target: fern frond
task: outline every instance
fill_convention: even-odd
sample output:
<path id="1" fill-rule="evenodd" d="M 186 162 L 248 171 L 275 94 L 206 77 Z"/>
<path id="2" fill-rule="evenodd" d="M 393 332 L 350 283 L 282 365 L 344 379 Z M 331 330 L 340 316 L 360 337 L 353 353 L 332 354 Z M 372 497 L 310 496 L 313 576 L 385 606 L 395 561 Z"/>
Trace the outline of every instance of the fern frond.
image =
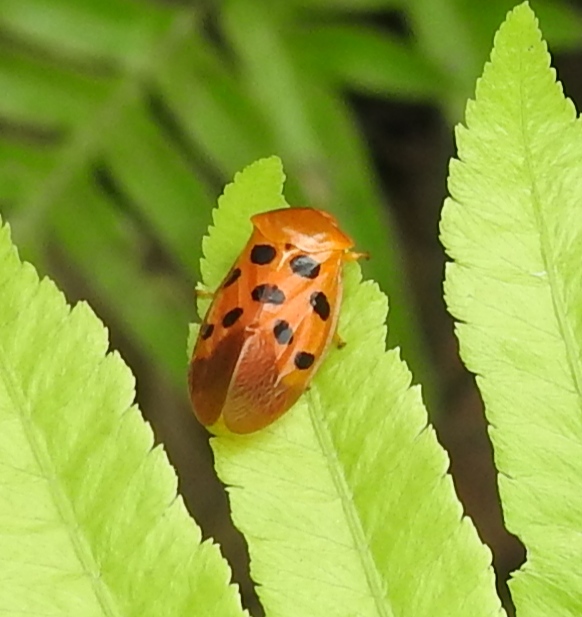
<path id="1" fill-rule="evenodd" d="M 499 485 L 506 525 L 526 545 L 528 560 L 510 585 L 519 615 L 580 615 L 582 611 L 582 497 L 582 268 L 582 131 L 574 108 L 557 82 L 535 18 L 527 3 L 515 8 L 497 34 L 491 60 L 478 84 L 476 99 L 467 106 L 466 127 L 457 128 L 459 159 L 451 162 L 449 185 L 452 197 L 445 205 L 441 226 L 443 242 L 454 261 L 447 268 L 445 291 L 448 307 L 458 321 L 456 328 L 465 365 L 475 373 L 484 401 L 499 474 Z"/>
<path id="2" fill-rule="evenodd" d="M 152 432 L 134 405 L 134 378 L 117 353 L 107 353 L 108 333 L 85 302 L 69 309 L 63 296 L 49 279 L 40 280 L 31 265 L 21 262 L 11 242 L 7 226 L 0 226 L 0 578 L 0 613 L 14 617 L 41 615 L 172 617 L 194 615 L 240 617 L 244 615 L 236 588 L 229 584 L 230 571 L 215 545 L 201 541 L 200 530 L 194 525 L 177 493 L 177 479 L 161 447 L 154 447 Z"/>
<path id="3" fill-rule="evenodd" d="M 360 268 L 354 263 L 345 271 L 345 299 L 338 328 L 347 345 L 341 350 L 332 349 L 309 390 L 286 415 L 268 428 L 251 435 L 221 435 L 212 439 L 218 473 L 228 487 L 234 520 L 248 541 L 251 559 L 251 572 L 267 614 L 281 617 L 301 614 L 314 617 L 414 615 L 432 617 L 470 614 L 477 617 L 503 614 L 495 592 L 490 551 L 481 543 L 471 522 L 464 515 L 447 472 L 448 460 L 428 424 L 419 389 L 410 386 L 411 376 L 396 350 L 385 352 L 385 324 L 387 301 L 374 282 L 361 282 Z M 242 172 L 226 190 L 214 215 L 215 225 L 204 243 L 206 285 L 215 288 L 248 238 L 251 214 L 280 205 L 283 176 L 279 159 L 263 159 Z"/>

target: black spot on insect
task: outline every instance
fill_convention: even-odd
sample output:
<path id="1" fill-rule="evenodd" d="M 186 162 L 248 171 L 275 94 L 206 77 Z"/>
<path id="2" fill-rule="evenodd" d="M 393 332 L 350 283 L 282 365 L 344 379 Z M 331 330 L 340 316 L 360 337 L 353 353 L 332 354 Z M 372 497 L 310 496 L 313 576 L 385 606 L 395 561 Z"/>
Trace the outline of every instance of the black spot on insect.
<path id="1" fill-rule="evenodd" d="M 293 273 L 304 278 L 314 279 L 319 275 L 320 269 L 320 264 L 312 258 L 307 255 L 299 255 L 290 260 L 290 266 Z"/>
<path id="2" fill-rule="evenodd" d="M 225 314 L 222 320 L 222 325 L 224 328 L 228 328 L 236 323 L 243 313 L 243 309 L 240 307 L 236 307 Z"/>
<path id="3" fill-rule="evenodd" d="M 286 298 L 283 291 L 275 285 L 264 284 L 260 284 L 253 289 L 251 293 L 252 299 L 259 302 L 264 303 L 280 305 L 284 303 Z"/>
<path id="4" fill-rule="evenodd" d="M 214 325 L 212 324 L 206 323 L 201 326 L 201 328 L 200 335 L 203 340 L 207 340 L 212 334 L 214 330 Z"/>
<path id="5" fill-rule="evenodd" d="M 237 267 L 231 271 L 228 277 L 225 281 L 222 288 L 226 288 L 232 285 L 240 277 L 241 273 L 241 269 Z"/>
<path id="6" fill-rule="evenodd" d="M 294 359 L 294 363 L 297 368 L 301 370 L 305 370 L 311 367 L 315 360 L 315 356 L 308 352 L 301 351 L 295 355 Z"/>
<path id="7" fill-rule="evenodd" d="M 293 245 L 289 243 L 286 243 L 285 246 L 285 250 L 290 251 L 293 247 Z"/>
<path id="8" fill-rule="evenodd" d="M 318 291 L 311 294 L 310 299 L 310 303 L 313 308 L 315 313 L 324 321 L 328 319 L 330 315 L 330 306 L 327 298 L 324 292 Z"/>
<path id="9" fill-rule="evenodd" d="M 265 244 L 258 244 L 252 247 L 250 257 L 252 263 L 258 265 L 266 265 L 272 262 L 276 255 L 276 250 L 273 246 Z"/>
<path id="10" fill-rule="evenodd" d="M 293 331 L 288 322 L 284 320 L 278 320 L 275 324 L 273 331 L 275 337 L 278 343 L 283 345 L 286 344 L 291 344 L 293 340 Z"/>

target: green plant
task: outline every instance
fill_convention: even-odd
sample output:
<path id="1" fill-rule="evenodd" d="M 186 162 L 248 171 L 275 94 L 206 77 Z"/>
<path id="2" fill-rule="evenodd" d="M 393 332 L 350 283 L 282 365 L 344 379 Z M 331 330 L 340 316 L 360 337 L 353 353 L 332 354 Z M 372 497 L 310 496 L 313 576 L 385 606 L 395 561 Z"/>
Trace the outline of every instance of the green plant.
<path id="1" fill-rule="evenodd" d="M 582 609 L 579 559 L 580 397 L 580 235 L 579 183 L 582 142 L 574 110 L 557 85 L 531 10 L 522 4 L 499 30 L 492 57 L 467 112 L 468 129 L 458 129 L 460 161 L 451 167 L 451 197 L 443 212 L 442 237 L 454 261 L 447 274 L 447 300 L 457 318 L 463 357 L 479 377 L 496 451 L 504 509 L 511 530 L 524 540 L 530 559 L 513 584 L 518 615 L 579 615 Z M 234 519 L 249 543 L 252 573 L 267 615 L 416 615 L 503 615 L 495 590 L 489 554 L 455 496 L 446 455 L 437 442 L 416 386 L 396 350 L 385 351 L 386 299 L 374 282 L 362 282 L 358 264 L 346 270 L 346 296 L 339 326 L 348 346 L 331 353 L 310 390 L 289 414 L 267 430 L 247 436 L 213 438 L 217 471 L 228 487 Z M 115 353 L 107 355 L 107 334 L 85 303 L 70 311 L 54 285 L 18 259 L 5 225 L 0 233 L 0 517 L 0 609 L 12 616 L 51 611 L 65 615 L 244 615 L 223 558 L 185 515 L 172 472 L 133 405 L 133 378 Z M 203 281 L 214 287 L 247 235 L 243 226 L 251 213 L 281 202 L 283 178 L 279 160 L 271 158 L 248 167 L 225 192 L 216 215 L 214 231 L 204 245 Z"/>
<path id="2" fill-rule="evenodd" d="M 115 317 L 111 327 L 131 341 L 183 390 L 182 324 L 189 318 L 192 281 L 198 279 L 199 238 L 210 221 L 211 207 L 224 181 L 252 161 L 278 152 L 291 176 L 287 189 L 289 202 L 330 208 L 374 259 L 364 267 L 396 301 L 389 334 L 390 345 L 400 344 L 416 378 L 435 405 L 438 397 L 403 270 L 397 231 L 379 189 L 368 151 L 355 126 L 345 91 L 435 104 L 455 122 L 488 52 L 493 31 L 512 3 L 508 0 L 480 3 L 452 0 L 409 2 L 390 0 L 295 0 L 274 5 L 270 0 L 233 0 L 222 3 L 176 3 L 146 0 L 0 0 L 0 119 L 0 193 L 3 214 L 10 219 L 22 255 L 79 295 L 62 273 L 71 272 L 97 306 Z M 544 0 L 535 3 L 554 49 L 567 49 L 580 45 L 581 18 L 563 2 Z M 397 12 L 410 35 L 401 35 L 370 25 L 370 16 L 387 11 Z"/>

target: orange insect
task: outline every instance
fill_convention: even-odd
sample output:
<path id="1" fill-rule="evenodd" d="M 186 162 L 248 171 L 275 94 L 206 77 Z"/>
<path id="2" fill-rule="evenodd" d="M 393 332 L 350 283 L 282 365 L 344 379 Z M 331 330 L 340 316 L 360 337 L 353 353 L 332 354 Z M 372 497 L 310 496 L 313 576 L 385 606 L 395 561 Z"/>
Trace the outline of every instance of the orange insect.
<path id="1" fill-rule="evenodd" d="M 203 425 L 212 426 L 222 417 L 227 428 L 234 433 L 249 433 L 267 426 L 291 407 L 308 386 L 335 335 L 342 296 L 342 264 L 366 255 L 350 251 L 354 244 L 351 238 L 341 231 L 335 218 L 326 212 L 309 208 L 286 208 L 255 215 L 251 219 L 254 229 L 249 241 L 218 289 L 201 326 L 189 368 L 189 390 L 196 416 Z"/>

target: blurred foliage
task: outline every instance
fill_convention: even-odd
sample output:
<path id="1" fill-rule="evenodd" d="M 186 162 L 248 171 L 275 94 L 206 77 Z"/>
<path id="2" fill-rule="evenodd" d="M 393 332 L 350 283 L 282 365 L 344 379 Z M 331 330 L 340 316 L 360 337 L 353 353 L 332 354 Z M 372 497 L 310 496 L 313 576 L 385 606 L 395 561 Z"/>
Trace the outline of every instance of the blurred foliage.
<path id="1" fill-rule="evenodd" d="M 0 0 L 0 206 L 24 255 L 44 273 L 54 273 L 55 261 L 68 267 L 85 285 L 90 298 L 98 298 L 133 342 L 184 390 L 186 325 L 194 313 L 193 290 L 199 267 L 200 239 L 210 222 L 211 210 L 224 182 L 255 159 L 278 153 L 288 173 L 287 200 L 293 204 L 327 208 L 335 213 L 363 250 L 369 250 L 374 258 L 365 266 L 366 274 L 378 280 L 391 299 L 390 344 L 401 344 L 404 356 L 434 402 L 434 390 L 414 307 L 404 278 L 397 231 L 346 97 L 347 92 L 419 101 L 438 106 L 451 123 L 456 122 L 491 47 L 493 33 L 513 3 L 509 0 L 292 0 L 282 3 L 260 0 L 191 3 L 144 0 Z M 546 0 L 532 3 L 554 52 L 579 47 L 582 37 L 582 18 L 566 3 Z"/>

